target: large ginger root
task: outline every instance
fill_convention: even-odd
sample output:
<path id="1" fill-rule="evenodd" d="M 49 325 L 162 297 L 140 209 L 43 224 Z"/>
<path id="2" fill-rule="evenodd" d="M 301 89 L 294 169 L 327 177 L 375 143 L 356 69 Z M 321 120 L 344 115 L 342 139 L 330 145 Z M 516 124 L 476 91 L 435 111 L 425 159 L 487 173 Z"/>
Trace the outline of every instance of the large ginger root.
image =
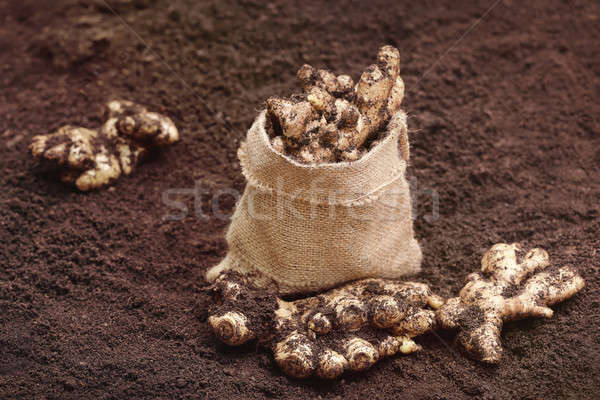
<path id="1" fill-rule="evenodd" d="M 276 297 L 276 286 L 254 285 L 256 277 L 251 278 L 232 272 L 226 272 L 215 281 L 214 288 L 216 303 L 210 310 L 209 323 L 218 338 L 228 345 L 239 345 L 255 338 L 272 347 L 276 362 L 291 377 L 302 378 L 314 375 L 329 379 L 335 378 L 346 370 L 357 371 L 367 369 L 379 359 L 399 353 L 411 353 L 421 348 L 411 339 L 436 327 L 435 310 L 443 304 L 443 300 L 432 293 L 426 285 L 418 283 L 389 281 L 378 279 L 369 279 L 355 282 L 314 297 L 293 301 L 285 301 Z"/>
<path id="2" fill-rule="evenodd" d="M 148 154 L 151 150 L 169 145 L 177 141 L 179 137 L 176 127 L 168 117 L 148 111 L 144 107 L 128 101 L 112 101 L 107 104 L 105 115 L 107 120 L 99 130 L 95 130 L 67 125 L 52 134 L 35 136 L 29 148 L 34 157 L 50 162 L 62 169 L 61 178 L 64 182 L 73 183 L 78 189 L 85 191 L 102 187 L 117 179 L 122 174 L 129 175 L 143 157 Z"/>
<path id="3" fill-rule="evenodd" d="M 319 378 L 333 379 L 346 370 L 359 371 L 367 369 L 380 359 L 400 352 L 405 354 L 420 350 L 420 346 L 411 339 L 436 328 L 435 312 L 424 307 L 439 308 L 444 300 L 433 294 L 426 284 L 378 279 L 367 279 L 348 284 L 315 297 L 289 302 L 280 300 L 275 319 L 275 338 L 274 353 L 276 362 L 290 376 L 302 378 L 316 374 Z"/>
<path id="4" fill-rule="evenodd" d="M 325 70 L 317 70 L 307 64 L 301 67 L 297 74 L 305 94 L 290 100 L 273 97 L 267 100 L 267 112 L 273 147 L 280 152 L 288 154 L 305 163 L 348 161 L 356 160 L 367 151 L 365 144 L 368 139 L 375 139 L 376 134 L 382 131 L 386 124 L 399 109 L 404 95 L 404 84 L 400 76 L 400 58 L 398 50 L 391 46 L 384 46 L 379 50 L 377 63 L 367 68 L 356 85 L 348 75 L 337 75 Z"/>
<path id="5" fill-rule="evenodd" d="M 553 312 L 548 306 L 569 298 L 583 288 L 584 282 L 574 269 L 567 266 L 554 271 L 538 273 L 523 282 L 528 275 L 545 268 L 549 265 L 549 255 L 544 249 L 530 249 L 518 263 L 517 254 L 521 250 L 518 244 L 495 244 L 482 258 L 482 275 L 475 273 L 469 275 L 468 282 L 461 291 L 459 297 L 450 299 L 438 311 L 438 319 L 442 327 L 450 329 L 460 329 L 457 340 L 468 352 L 484 362 L 496 363 L 500 360 L 502 353 L 500 337 L 501 329 L 504 322 L 527 317 L 552 317 Z"/>

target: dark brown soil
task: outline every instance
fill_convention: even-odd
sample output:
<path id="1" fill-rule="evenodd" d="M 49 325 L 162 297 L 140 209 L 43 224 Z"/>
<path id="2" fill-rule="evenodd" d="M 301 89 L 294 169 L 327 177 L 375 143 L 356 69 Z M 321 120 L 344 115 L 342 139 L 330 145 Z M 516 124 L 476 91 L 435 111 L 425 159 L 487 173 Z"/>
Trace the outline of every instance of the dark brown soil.
<path id="1" fill-rule="evenodd" d="M 117 17 L 99 0 L 0 0 L 0 399 L 271 398 L 343 397 L 361 399 L 518 399 L 597 398 L 600 388 L 600 298 L 600 4 L 596 1 L 382 1 L 354 2 L 193 0 L 110 0 Z M 489 367 L 462 356 L 452 344 L 452 333 L 421 337 L 422 353 L 383 360 L 369 371 L 332 382 L 290 380 L 279 371 L 268 352 L 253 345 L 230 349 L 216 342 L 206 323 L 209 294 L 202 273 L 224 256 L 226 219 L 195 217 L 192 195 L 179 194 L 190 213 L 183 221 L 162 218 L 177 211 L 163 203 L 162 194 L 170 188 L 193 188 L 195 182 L 207 189 L 196 211 L 207 211 L 212 205 L 229 214 L 235 202 L 231 195 L 220 195 L 218 203 L 208 204 L 209 195 L 230 187 L 241 191 L 244 184 L 235 151 L 265 98 L 295 92 L 295 72 L 304 62 L 357 76 L 385 42 L 401 48 L 413 147 L 411 172 L 418 195 L 416 229 L 425 253 L 423 280 L 444 296 L 456 295 L 466 275 L 476 269 L 485 248 L 498 241 L 519 241 L 548 248 L 555 265 L 576 265 L 588 286 L 573 299 L 555 306 L 555 318 L 508 323 L 503 332 L 505 356 L 499 367 Z M 171 116 L 182 131 L 182 142 L 106 190 L 83 194 L 53 180 L 26 152 L 31 136 L 52 131 L 65 123 L 99 126 L 99 106 L 113 96 L 129 99 Z M 430 218 L 432 203 L 428 188 L 439 193 L 439 218 Z M 474 23 L 495 3 L 495 7 L 474 27 Z"/>

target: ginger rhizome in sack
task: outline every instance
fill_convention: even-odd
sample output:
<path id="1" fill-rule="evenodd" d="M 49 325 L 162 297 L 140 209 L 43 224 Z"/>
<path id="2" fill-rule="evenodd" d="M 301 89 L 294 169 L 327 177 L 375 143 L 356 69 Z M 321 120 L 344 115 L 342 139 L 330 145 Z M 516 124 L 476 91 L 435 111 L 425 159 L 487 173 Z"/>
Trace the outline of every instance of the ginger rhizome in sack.
<path id="1" fill-rule="evenodd" d="M 324 290 L 349 281 L 370 277 L 397 278 L 419 272 L 422 254 L 413 232 L 409 187 L 405 176 L 408 157 L 408 145 L 406 115 L 400 108 L 405 86 L 399 76 L 399 53 L 394 47 L 386 46 L 379 51 L 378 63 L 369 67 L 354 87 L 350 77 L 304 66 L 298 71 L 306 94 L 289 99 L 269 99 L 266 111 L 261 112 L 254 122 L 238 152 L 247 187 L 237 205 L 227 232 L 228 253 L 222 262 L 208 271 L 207 277 L 210 282 L 227 269 L 258 275 L 260 279 L 274 281 L 282 294 L 303 293 Z"/>

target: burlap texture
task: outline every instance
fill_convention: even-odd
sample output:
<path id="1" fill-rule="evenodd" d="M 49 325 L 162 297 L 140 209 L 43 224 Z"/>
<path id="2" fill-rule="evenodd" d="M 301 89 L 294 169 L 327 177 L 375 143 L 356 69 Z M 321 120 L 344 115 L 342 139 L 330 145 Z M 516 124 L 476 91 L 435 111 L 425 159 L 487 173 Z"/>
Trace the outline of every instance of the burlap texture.
<path id="1" fill-rule="evenodd" d="M 405 177 L 406 161 L 399 156 L 398 147 L 399 139 L 404 157 L 408 158 L 406 116 L 402 111 L 395 115 L 388 127 L 389 133 L 375 148 L 357 161 L 311 165 L 301 164 L 275 151 L 271 146 L 265 128 L 265 112 L 261 112 L 248 132 L 246 141 L 241 144 L 238 154 L 247 185 L 233 215 L 226 237 L 229 247 L 228 254 L 222 262 L 208 271 L 207 279 L 212 282 L 225 268 L 246 272 L 254 270 L 275 281 L 283 294 L 305 293 L 327 289 L 349 281 L 370 277 L 395 278 L 419 272 L 422 258 L 421 250 L 413 235 L 409 188 Z"/>

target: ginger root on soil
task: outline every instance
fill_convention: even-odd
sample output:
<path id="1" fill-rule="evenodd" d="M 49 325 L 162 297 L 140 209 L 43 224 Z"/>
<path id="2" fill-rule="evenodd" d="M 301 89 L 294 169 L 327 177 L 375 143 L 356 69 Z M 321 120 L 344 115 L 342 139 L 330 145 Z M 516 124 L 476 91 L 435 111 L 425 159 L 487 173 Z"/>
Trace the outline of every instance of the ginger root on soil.
<path id="1" fill-rule="evenodd" d="M 179 140 L 179 133 L 172 120 L 163 115 L 148 111 L 143 106 L 127 101 L 114 100 L 107 104 L 104 114 L 106 121 L 100 129 L 96 130 L 68 125 L 61 127 L 55 133 L 35 136 L 29 147 L 31 153 L 35 158 L 49 162 L 62 169 L 61 178 L 64 182 L 73 183 L 79 190 L 86 191 L 107 185 L 123 174 L 129 175 L 145 155 L 154 149 L 169 145 Z"/>
<path id="2" fill-rule="evenodd" d="M 404 94 L 404 84 L 400 76 L 400 52 L 392 46 L 383 46 L 378 53 L 377 63 L 366 68 L 356 86 L 349 75 L 336 75 L 332 72 L 305 65 L 300 68 L 297 74 L 304 93 L 291 99 L 272 97 L 267 100 L 267 117 L 272 144 L 275 150 L 293 157 L 302 163 L 353 161 L 359 158 L 368 151 L 365 143 L 369 140 L 375 140 L 392 116 L 399 110 Z M 406 160 L 408 155 L 402 154 Z"/>
<path id="3" fill-rule="evenodd" d="M 273 350 L 275 360 L 287 375 L 298 378 L 313 376 L 331 380 L 346 371 L 360 371 L 368 368 L 381 358 L 400 353 L 407 354 L 421 349 L 412 338 L 438 328 L 459 329 L 457 340 L 467 351 L 483 361 L 493 363 L 498 362 L 501 356 L 500 332 L 504 322 L 530 316 L 552 317 L 553 312 L 548 306 L 574 296 L 584 285 L 583 279 L 570 267 L 538 272 L 550 265 L 548 253 L 540 248 L 531 250 L 518 259 L 517 254 L 522 252 L 518 244 L 495 244 L 482 258 L 482 275 L 476 273 L 469 275 L 469 281 L 457 297 L 446 301 L 432 292 L 426 284 L 382 279 L 368 279 L 350 282 L 343 286 L 314 296 L 288 302 L 278 297 L 277 285 L 257 270 L 247 275 L 225 269 L 212 285 L 214 304 L 210 307 L 208 321 L 215 335 L 223 342 L 230 345 L 240 345 L 254 339 Z"/>
<path id="4" fill-rule="evenodd" d="M 433 294 L 426 284 L 372 279 L 358 281 L 313 297 L 292 301 L 285 301 L 277 297 L 276 286 L 255 286 L 256 276 L 250 277 L 229 271 L 219 276 L 213 285 L 216 302 L 211 308 L 208 321 L 216 336 L 227 345 L 239 345 L 256 338 L 272 348 L 276 362 L 290 376 L 300 378 L 315 375 L 322 378 L 333 379 L 346 370 L 357 371 L 367 369 L 379 359 L 399 353 L 410 353 L 421 349 L 412 339 L 433 329 L 436 325 L 434 310 L 443 304 L 443 299 Z"/>
<path id="5" fill-rule="evenodd" d="M 274 354 L 276 362 L 290 376 L 302 378 L 316 374 L 319 378 L 334 379 L 346 370 L 359 371 L 367 369 L 380 359 L 400 352 L 405 354 L 420 350 L 420 346 L 413 341 L 414 337 L 430 331 L 436 327 L 435 310 L 443 304 L 443 299 L 433 294 L 426 284 L 378 279 L 366 279 L 345 285 L 314 297 L 290 302 L 279 300 L 279 307 L 275 315 L 275 337 Z"/>
<path id="6" fill-rule="evenodd" d="M 441 327 L 460 330 L 456 340 L 465 350 L 480 360 L 489 363 L 496 363 L 500 360 L 502 353 L 500 334 L 504 322 L 527 317 L 552 317 L 553 312 L 548 306 L 569 298 L 584 287 L 584 281 L 572 267 L 566 266 L 554 271 L 536 273 L 524 282 L 528 275 L 544 269 L 549 265 L 549 256 L 545 250 L 538 248 L 530 250 L 518 261 L 517 254 L 522 252 L 518 243 L 508 244 L 501 243 L 493 246 L 482 258 L 481 267 L 483 275 L 476 273 L 469 275 L 468 282 L 461 291 L 459 297 L 449 299 L 438 311 L 438 317 Z"/>

